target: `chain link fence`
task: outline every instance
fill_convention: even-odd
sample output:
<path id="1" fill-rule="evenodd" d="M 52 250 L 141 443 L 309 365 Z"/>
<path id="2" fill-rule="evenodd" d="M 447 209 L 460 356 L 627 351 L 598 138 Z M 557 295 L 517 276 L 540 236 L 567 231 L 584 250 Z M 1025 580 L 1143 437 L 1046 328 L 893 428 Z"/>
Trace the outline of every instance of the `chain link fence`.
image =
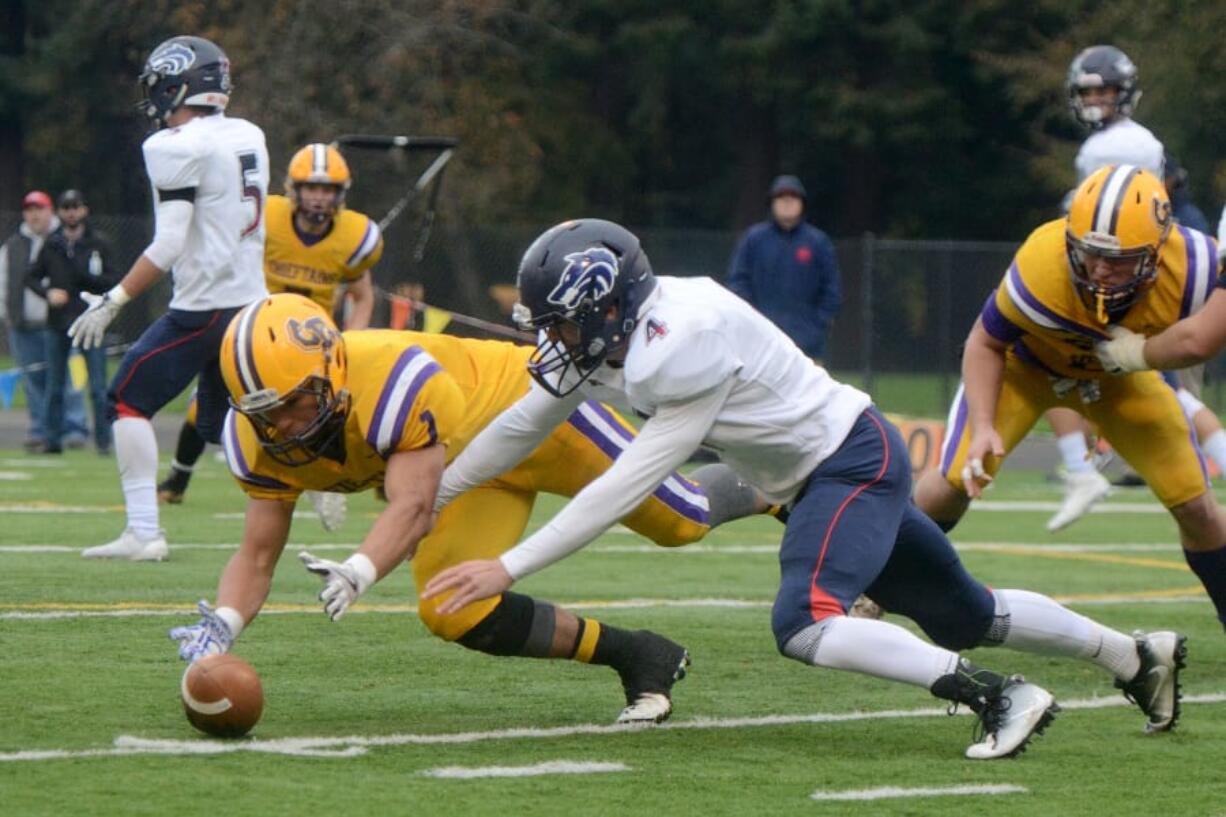
<path id="1" fill-rule="evenodd" d="M 876 394 L 886 408 L 929 416 L 943 416 L 958 384 L 961 345 L 985 300 L 1009 265 L 1016 245 L 1002 242 L 888 240 L 867 235 L 835 242 L 842 273 L 843 305 L 829 335 L 827 367 Z M 374 325 L 387 326 L 390 319 L 389 293 L 405 291 L 405 284 L 421 285 L 417 295 L 432 306 L 510 327 L 509 321 L 494 292 L 513 285 L 519 256 L 541 228 L 534 225 L 463 226 L 439 221 L 420 260 L 415 259 L 421 233 L 411 217 L 387 230 L 385 256 L 372 273 L 380 295 Z M 732 231 L 645 229 L 638 231 L 658 274 L 723 278 L 738 235 Z M 152 221 L 146 217 L 95 215 L 90 222 L 114 241 L 117 262 L 125 268 L 145 247 L 151 235 Z M 123 310 L 113 328 L 114 344 L 131 342 L 165 309 L 170 297 L 170 280 L 166 280 Z M 1223 405 L 1217 367 L 1211 367 L 1211 380 L 1204 396 L 1212 406 Z M 19 213 L 0 212 L 0 229 L 8 236 L 20 221 Z M 447 332 L 484 334 L 453 321 Z"/>

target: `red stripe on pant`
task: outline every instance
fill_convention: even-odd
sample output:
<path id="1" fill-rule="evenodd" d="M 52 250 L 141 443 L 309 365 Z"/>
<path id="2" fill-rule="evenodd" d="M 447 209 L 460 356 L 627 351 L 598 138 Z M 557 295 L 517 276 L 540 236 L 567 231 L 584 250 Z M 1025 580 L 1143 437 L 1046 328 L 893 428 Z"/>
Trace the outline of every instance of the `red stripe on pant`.
<path id="1" fill-rule="evenodd" d="M 129 370 L 122 383 L 114 390 L 117 406 L 117 412 L 121 410 L 118 406 L 125 406 L 127 413 L 119 416 L 130 416 L 143 417 L 144 415 L 124 403 L 121 394 L 134 375 L 137 369 L 148 359 L 169 349 L 193 339 L 207 331 L 213 326 L 220 316 L 220 312 L 215 312 L 209 322 L 204 326 L 192 333 L 149 351 L 136 361 Z"/>
<path id="2" fill-rule="evenodd" d="M 810 611 L 814 621 L 820 621 L 828 617 L 844 615 L 846 611 L 838 600 L 821 589 L 816 583 L 831 539 L 842 514 L 854 499 L 866 490 L 881 481 L 889 466 L 889 446 L 886 432 L 880 421 L 871 413 L 866 414 L 877 427 L 880 433 L 883 447 L 883 460 L 880 470 L 871 480 L 861 485 L 845 498 L 831 519 L 827 527 L 817 562 L 810 581 Z"/>

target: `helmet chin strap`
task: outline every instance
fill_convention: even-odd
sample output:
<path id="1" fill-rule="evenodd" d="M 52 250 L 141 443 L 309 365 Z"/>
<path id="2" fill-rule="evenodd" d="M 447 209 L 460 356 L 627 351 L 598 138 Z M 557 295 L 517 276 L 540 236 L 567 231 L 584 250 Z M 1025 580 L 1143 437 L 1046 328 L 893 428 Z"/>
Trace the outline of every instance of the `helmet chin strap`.
<path id="1" fill-rule="evenodd" d="M 1105 324 L 1108 322 L 1108 316 L 1105 304 L 1105 298 L 1102 291 L 1098 290 L 1096 294 L 1096 316 L 1099 322 Z"/>

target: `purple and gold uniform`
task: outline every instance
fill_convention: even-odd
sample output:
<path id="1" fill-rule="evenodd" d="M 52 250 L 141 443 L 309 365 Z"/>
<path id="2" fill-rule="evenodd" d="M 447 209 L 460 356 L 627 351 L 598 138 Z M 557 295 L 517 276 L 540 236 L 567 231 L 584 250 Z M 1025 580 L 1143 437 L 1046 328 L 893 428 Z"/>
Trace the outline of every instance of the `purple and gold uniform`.
<path id="1" fill-rule="evenodd" d="M 294 227 L 294 204 L 284 196 L 273 195 L 268 198 L 266 211 L 267 235 L 264 258 L 265 280 L 270 293 L 291 292 L 303 295 L 316 302 L 331 314 L 341 285 L 358 280 L 380 260 L 383 250 L 383 240 L 378 226 L 367 216 L 352 210 L 342 209 L 335 213 L 331 228 L 320 238 L 301 234 Z"/>
<path id="2" fill-rule="evenodd" d="M 533 349 L 503 342 L 474 340 L 442 335 L 382 330 L 344 333 L 351 404 L 344 426 L 344 463 L 324 457 L 296 467 L 276 462 L 263 451 L 251 420 L 234 410 L 227 415 L 223 440 L 229 468 L 245 492 L 253 498 L 292 501 L 304 490 L 352 493 L 382 486 L 389 456 L 441 442 L 449 463 L 490 422 L 529 390 L 527 360 Z M 443 510 L 430 534 L 421 541 L 412 564 L 418 588 L 443 569 L 467 560 L 497 557 L 520 539 L 539 491 L 571 497 L 606 470 L 634 436 L 633 427 L 600 403 L 586 402 L 524 461 L 509 472 L 462 495 Z M 685 545 L 702 537 L 708 531 L 708 499 L 697 485 L 674 473 L 624 521 L 627 526 L 663 546 Z M 423 603 L 419 613 L 432 631 L 449 640 L 459 639 L 498 605 L 498 597 L 468 606 L 450 617 L 436 614 L 436 602 Z M 579 657 L 591 652 L 599 628 L 594 629 L 579 647 Z"/>
<path id="3" fill-rule="evenodd" d="M 1216 242 L 1198 231 L 1176 226 L 1159 249 L 1155 280 L 1122 315 L 1113 318 L 1100 304 L 1088 303 L 1074 285 L 1066 239 L 1067 220 L 1061 219 L 1039 226 L 1020 248 L 1002 282 L 985 303 L 980 317 L 986 333 L 1009 347 L 994 423 L 1008 453 L 1046 410 L 1057 406 L 1073 409 L 1092 421 L 1120 454 L 1137 470 L 1167 507 L 1178 506 L 1203 494 L 1208 487 L 1204 462 L 1174 390 L 1154 371 L 1141 372 L 1123 377 L 1106 376 L 1094 351 L 1094 343 L 1108 338 L 1107 325 L 1117 325 L 1152 336 L 1201 307 L 1212 290 L 1217 269 Z M 941 463 L 942 472 L 953 486 L 962 489 L 961 475 L 970 438 L 965 397 L 960 389 L 951 408 Z M 996 473 L 1001 462 L 990 455 L 984 462 L 985 471 Z"/>

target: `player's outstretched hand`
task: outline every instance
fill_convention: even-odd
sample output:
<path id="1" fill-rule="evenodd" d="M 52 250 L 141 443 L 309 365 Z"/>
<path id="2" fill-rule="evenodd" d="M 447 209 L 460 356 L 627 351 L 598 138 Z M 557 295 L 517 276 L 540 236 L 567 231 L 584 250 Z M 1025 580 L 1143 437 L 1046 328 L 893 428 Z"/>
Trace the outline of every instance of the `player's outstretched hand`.
<path id="1" fill-rule="evenodd" d="M 984 461 L 989 455 L 999 458 L 1004 456 L 1004 446 L 1001 437 L 993 427 L 973 434 L 966 453 L 966 464 L 963 468 L 961 475 L 964 488 L 968 496 L 973 499 L 981 497 L 984 489 L 993 479 L 984 467 Z"/>
<path id="2" fill-rule="evenodd" d="M 82 291 L 80 297 L 90 305 L 70 326 L 67 333 L 73 341 L 73 346 L 88 349 L 101 346 L 106 329 L 118 313 L 122 306 L 111 298 L 110 294 L 98 295 Z"/>
<path id="3" fill-rule="evenodd" d="M 1121 326 L 1113 326 L 1108 328 L 1111 339 L 1097 343 L 1095 349 L 1105 371 L 1117 375 L 1151 369 L 1144 356 L 1144 348 L 1146 337 Z"/>
<path id="4" fill-rule="evenodd" d="M 318 597 L 324 604 L 324 610 L 332 621 L 336 621 L 343 616 L 349 607 L 368 587 L 370 583 L 350 561 L 342 563 L 316 557 L 308 552 L 304 551 L 299 554 L 299 558 L 309 572 L 316 574 L 323 580 L 323 587 Z"/>
<path id="5" fill-rule="evenodd" d="M 197 624 L 172 628 L 168 634 L 171 640 L 179 641 L 179 657 L 184 660 L 193 662 L 208 655 L 224 653 L 228 651 L 233 642 L 233 634 L 224 620 L 220 618 L 205 600 L 200 600 L 197 607 L 202 619 Z"/>
<path id="6" fill-rule="evenodd" d="M 427 600 L 451 591 L 456 591 L 438 607 L 438 613 L 447 614 L 455 612 L 472 602 L 498 595 L 510 588 L 514 581 L 499 559 L 467 561 L 444 570 L 429 581 L 422 594 L 422 599 Z"/>

